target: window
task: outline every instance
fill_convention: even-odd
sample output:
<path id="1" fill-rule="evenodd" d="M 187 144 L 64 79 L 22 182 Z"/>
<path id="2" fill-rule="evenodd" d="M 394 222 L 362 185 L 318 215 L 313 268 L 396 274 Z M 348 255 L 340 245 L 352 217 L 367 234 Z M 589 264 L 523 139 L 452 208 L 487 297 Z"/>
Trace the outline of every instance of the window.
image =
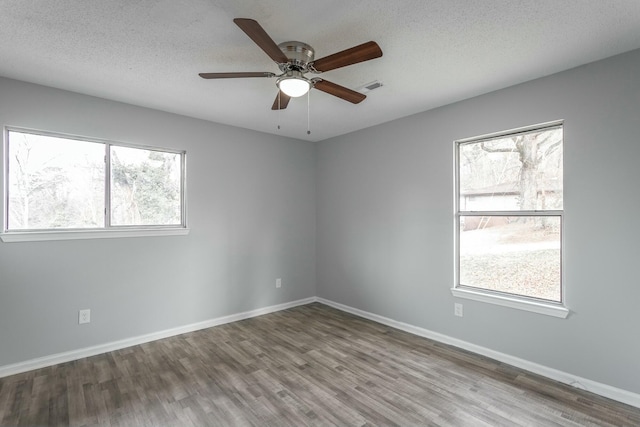
<path id="1" fill-rule="evenodd" d="M 456 156 L 456 281 L 453 291 L 454 295 L 564 317 L 569 313 L 564 307 L 562 275 L 563 179 L 563 128 L 560 122 L 548 124 L 455 142 Z"/>
<path id="2" fill-rule="evenodd" d="M 4 182 L 5 186 L 5 215 L 3 241 L 11 234 L 66 232 L 97 231 L 105 232 L 114 231 L 185 229 L 185 152 L 128 145 L 76 137 L 11 128 L 7 128 L 5 134 Z"/>

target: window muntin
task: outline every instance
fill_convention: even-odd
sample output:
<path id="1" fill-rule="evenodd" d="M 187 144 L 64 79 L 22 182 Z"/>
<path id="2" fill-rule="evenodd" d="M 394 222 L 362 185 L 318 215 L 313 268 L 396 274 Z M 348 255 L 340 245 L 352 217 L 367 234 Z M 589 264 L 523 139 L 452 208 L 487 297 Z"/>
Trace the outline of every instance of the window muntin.
<path id="1" fill-rule="evenodd" d="M 561 123 L 555 123 L 489 136 L 456 142 L 456 288 L 465 289 L 517 298 L 538 300 L 559 304 L 563 302 L 562 274 L 562 212 L 563 200 L 562 159 L 563 131 Z"/>
<path id="2" fill-rule="evenodd" d="M 137 228 L 185 228 L 184 183 L 185 153 L 180 151 L 138 147 L 108 142 L 7 127 L 5 135 L 5 232 L 103 230 L 133 226 Z"/>

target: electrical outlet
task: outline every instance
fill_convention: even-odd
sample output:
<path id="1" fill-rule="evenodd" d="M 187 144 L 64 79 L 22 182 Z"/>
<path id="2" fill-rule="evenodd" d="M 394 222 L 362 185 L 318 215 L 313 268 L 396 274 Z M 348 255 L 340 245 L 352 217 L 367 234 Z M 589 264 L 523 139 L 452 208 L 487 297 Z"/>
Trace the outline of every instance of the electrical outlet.
<path id="1" fill-rule="evenodd" d="M 82 309 L 84 310 L 79 310 L 79 315 L 78 322 L 79 324 L 83 324 L 90 323 L 90 309 Z"/>
<path id="2" fill-rule="evenodd" d="M 276 281 L 276 288 L 281 288 L 282 284 L 282 280 L 281 278 L 277 278 Z"/>
<path id="3" fill-rule="evenodd" d="M 454 312 L 455 316 L 462 317 L 463 317 L 463 305 L 460 303 L 454 303 Z"/>

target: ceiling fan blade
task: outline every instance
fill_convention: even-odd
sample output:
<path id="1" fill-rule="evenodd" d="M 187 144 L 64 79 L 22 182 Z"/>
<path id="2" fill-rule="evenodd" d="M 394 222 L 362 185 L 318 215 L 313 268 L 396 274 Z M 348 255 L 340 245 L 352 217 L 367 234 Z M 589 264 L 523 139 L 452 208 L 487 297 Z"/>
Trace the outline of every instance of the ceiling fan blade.
<path id="1" fill-rule="evenodd" d="M 266 72 L 224 72 L 220 73 L 199 73 L 199 76 L 205 79 L 210 79 L 233 78 L 240 78 L 263 77 L 274 77 L 275 75 L 274 73 Z"/>
<path id="2" fill-rule="evenodd" d="M 258 22 L 252 19 L 240 18 L 236 18 L 233 22 L 237 25 L 273 60 L 278 63 L 287 63 L 288 59 L 278 46 L 260 25 Z"/>
<path id="3" fill-rule="evenodd" d="M 287 95 L 284 92 L 280 91 L 279 92 L 275 99 L 271 109 L 274 110 L 279 110 L 286 109 L 291 97 Z"/>
<path id="4" fill-rule="evenodd" d="M 381 57 L 383 53 L 377 43 L 373 41 L 369 41 L 360 45 L 333 54 L 315 61 L 310 64 L 312 68 L 319 72 L 323 72 L 362 62 Z"/>
<path id="5" fill-rule="evenodd" d="M 328 81 L 323 79 L 314 80 L 314 88 L 324 92 L 335 96 L 345 100 L 354 104 L 358 104 L 366 98 L 366 95 L 360 93 L 352 90 L 345 87 Z"/>

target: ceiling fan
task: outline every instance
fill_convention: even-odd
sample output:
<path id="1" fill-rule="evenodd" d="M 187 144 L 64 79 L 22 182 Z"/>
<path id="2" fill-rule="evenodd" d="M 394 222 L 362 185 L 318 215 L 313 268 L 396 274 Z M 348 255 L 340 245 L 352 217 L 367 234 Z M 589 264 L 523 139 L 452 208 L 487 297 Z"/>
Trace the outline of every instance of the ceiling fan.
<path id="1" fill-rule="evenodd" d="M 315 50 L 306 43 L 295 41 L 289 41 L 278 44 L 274 42 L 258 22 L 252 19 L 237 18 L 233 20 L 279 67 L 281 74 L 277 74 L 269 72 L 242 72 L 200 73 L 199 76 L 206 79 L 241 78 L 262 77 L 277 78 L 276 83 L 279 90 L 271 110 L 280 110 L 286 108 L 291 98 L 305 95 L 312 87 L 352 103 L 356 104 L 366 99 L 365 95 L 319 77 L 309 79 L 305 76 L 306 72 L 316 74 L 381 57 L 383 52 L 373 40 L 314 61 Z"/>

